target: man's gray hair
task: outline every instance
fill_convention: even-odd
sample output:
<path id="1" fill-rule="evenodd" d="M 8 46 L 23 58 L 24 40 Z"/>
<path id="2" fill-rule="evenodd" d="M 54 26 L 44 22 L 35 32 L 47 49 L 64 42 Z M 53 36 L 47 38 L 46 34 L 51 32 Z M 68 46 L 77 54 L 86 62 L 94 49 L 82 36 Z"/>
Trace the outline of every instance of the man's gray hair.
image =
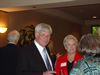
<path id="1" fill-rule="evenodd" d="M 51 32 L 49 33 L 52 34 L 52 29 L 50 25 L 43 23 L 38 24 L 35 28 L 35 32 L 39 35 L 39 33 L 41 30 L 46 32 L 47 31 Z"/>
<path id="2" fill-rule="evenodd" d="M 18 31 L 16 30 L 14 30 L 8 33 L 8 41 L 11 42 L 17 42 L 15 41 L 19 40 L 20 35 Z"/>

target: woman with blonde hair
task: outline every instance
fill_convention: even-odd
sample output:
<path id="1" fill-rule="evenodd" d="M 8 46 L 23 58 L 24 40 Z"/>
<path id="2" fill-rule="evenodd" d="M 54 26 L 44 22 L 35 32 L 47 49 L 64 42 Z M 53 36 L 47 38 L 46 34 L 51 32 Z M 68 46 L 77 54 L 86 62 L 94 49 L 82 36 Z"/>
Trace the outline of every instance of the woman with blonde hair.
<path id="1" fill-rule="evenodd" d="M 60 57 L 61 56 L 63 55 L 59 53 L 55 54 L 54 55 L 53 47 L 53 43 L 51 39 L 48 44 L 48 48 L 49 48 L 52 59 L 54 67 L 56 65 L 55 62 L 56 64 L 56 59 Z"/>
<path id="2" fill-rule="evenodd" d="M 82 57 L 83 59 L 83 55 L 81 55 L 77 53 L 76 52 L 77 47 L 78 43 L 78 42 L 75 36 L 71 35 L 69 35 L 65 37 L 63 43 L 65 48 L 67 52 L 64 56 L 58 58 L 57 61 L 55 69 L 56 71 L 56 75 L 61 75 L 62 72 L 64 75 L 69 75 L 70 71 L 77 60 L 81 59 Z"/>

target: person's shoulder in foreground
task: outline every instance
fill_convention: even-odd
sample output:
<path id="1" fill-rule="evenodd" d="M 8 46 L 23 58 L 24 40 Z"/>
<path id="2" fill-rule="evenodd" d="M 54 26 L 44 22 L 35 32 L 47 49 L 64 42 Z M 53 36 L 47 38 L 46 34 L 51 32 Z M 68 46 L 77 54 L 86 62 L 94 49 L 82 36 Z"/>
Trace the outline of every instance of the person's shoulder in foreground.
<path id="1" fill-rule="evenodd" d="M 100 58 L 99 57 L 97 58 L 89 56 L 90 57 L 86 57 L 78 60 L 76 64 L 75 64 L 73 69 L 71 70 L 70 75 L 100 75 Z M 96 66 L 95 67 L 95 65 L 96 65 Z"/>
<path id="2" fill-rule="evenodd" d="M 84 58 L 80 59 L 77 61 L 77 64 L 76 62 L 73 68 L 70 73 L 70 75 L 83 75 L 82 71 L 81 73 L 82 70 L 80 69 L 83 68 L 81 69 L 85 68 L 84 64 L 85 60 L 84 62 L 85 59 Z"/>
<path id="3" fill-rule="evenodd" d="M 100 37 L 92 34 L 86 34 L 88 35 L 83 35 L 81 39 L 80 40 L 79 47 L 78 48 L 81 54 L 82 53 L 85 57 L 84 58 L 77 61 L 70 73 L 70 75 L 100 75 Z"/>

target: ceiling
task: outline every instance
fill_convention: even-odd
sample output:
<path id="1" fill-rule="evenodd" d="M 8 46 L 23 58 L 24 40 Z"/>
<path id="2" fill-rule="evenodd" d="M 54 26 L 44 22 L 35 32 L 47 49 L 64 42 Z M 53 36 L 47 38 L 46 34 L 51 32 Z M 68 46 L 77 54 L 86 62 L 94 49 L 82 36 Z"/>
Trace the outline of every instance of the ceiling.
<path id="1" fill-rule="evenodd" d="M 71 2 L 59 2 L 59 3 L 51 3 L 50 5 L 49 3 L 43 4 L 42 5 L 40 4 L 40 5 L 25 5 L 25 6 L 16 6 L 15 8 L 14 6 L 11 7 L 4 7 L 2 8 L 0 7 L 0 10 L 2 10 L 7 12 L 25 11 L 25 10 L 40 10 L 41 11 L 41 10 L 45 10 L 45 12 L 49 13 L 50 14 L 50 12 L 47 12 L 49 9 L 52 13 L 54 15 L 54 14 L 57 15 L 57 13 L 63 14 L 64 17 L 66 17 L 66 16 L 64 16 L 65 15 L 67 14 L 68 17 L 68 14 L 79 19 L 81 19 L 81 20 L 95 20 L 92 18 L 93 16 L 97 16 L 97 18 L 95 19 L 96 20 L 96 19 L 100 19 L 100 0 L 66 0 L 66 1 L 71 1 Z M 56 10 L 56 12 L 58 12 L 55 14 L 55 12 L 54 12 Z M 51 1 L 55 1 L 55 0 L 51 0 Z M 15 4 L 12 2 L 13 5 Z M 6 4 L 4 6 L 6 6 Z M 53 10 L 51 11 L 51 9 Z M 15 1 L 18 1 L 18 0 Z M 13 1 L 13 0 L 12 0 Z M 59 1 L 60 1 L 60 0 Z M 62 0 L 63 1 L 63 0 Z M 7 3 L 7 2 L 6 2 Z M 32 2 L 31 2 L 32 3 Z M 3 3 L 2 4 L 3 4 Z M 59 16 L 59 15 L 58 16 Z M 62 15 L 61 16 L 62 16 Z"/>
<path id="2" fill-rule="evenodd" d="M 69 14 L 79 18 L 83 20 L 89 20 L 100 19 L 100 4 L 91 4 L 93 5 L 88 5 L 74 6 L 69 7 L 57 8 L 57 9 L 61 11 Z M 97 18 L 93 18 L 93 16 L 97 16 Z"/>

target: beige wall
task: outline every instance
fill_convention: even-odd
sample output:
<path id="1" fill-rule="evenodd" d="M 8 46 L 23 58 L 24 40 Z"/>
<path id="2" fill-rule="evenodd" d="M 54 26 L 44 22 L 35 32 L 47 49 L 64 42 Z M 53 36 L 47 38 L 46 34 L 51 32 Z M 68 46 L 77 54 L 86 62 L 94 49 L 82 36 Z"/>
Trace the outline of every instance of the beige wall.
<path id="1" fill-rule="evenodd" d="M 0 47 L 5 46 L 7 43 L 7 32 L 5 33 L 0 33 Z"/>
<path id="2" fill-rule="evenodd" d="M 82 35 L 88 34 L 91 33 L 91 25 L 83 25 L 82 28 Z"/>
<path id="3" fill-rule="evenodd" d="M 51 39 L 53 40 L 54 46 L 54 51 L 55 53 L 59 52 L 64 54 L 66 53 L 64 48 L 63 45 L 63 40 L 66 35 L 70 34 L 74 34 L 78 39 L 79 40 L 82 34 L 82 30 L 81 25 L 80 25 L 73 23 L 67 22 L 66 20 L 60 19 L 61 18 L 46 15 L 32 11 L 25 11 L 21 12 L 16 12 L 8 13 L 9 17 L 8 24 L 9 22 L 8 27 L 8 32 L 15 29 L 18 30 L 19 30 L 28 25 L 32 25 L 30 24 L 37 25 L 38 23 L 42 23 L 41 22 L 50 24 L 53 30 L 53 33 Z"/>
<path id="4" fill-rule="evenodd" d="M 8 25 L 8 13 L 1 11 L 0 12 L 0 27 L 7 27 Z M 7 44 L 7 32 L 3 33 L 0 33 L 0 47 L 1 47 Z"/>

